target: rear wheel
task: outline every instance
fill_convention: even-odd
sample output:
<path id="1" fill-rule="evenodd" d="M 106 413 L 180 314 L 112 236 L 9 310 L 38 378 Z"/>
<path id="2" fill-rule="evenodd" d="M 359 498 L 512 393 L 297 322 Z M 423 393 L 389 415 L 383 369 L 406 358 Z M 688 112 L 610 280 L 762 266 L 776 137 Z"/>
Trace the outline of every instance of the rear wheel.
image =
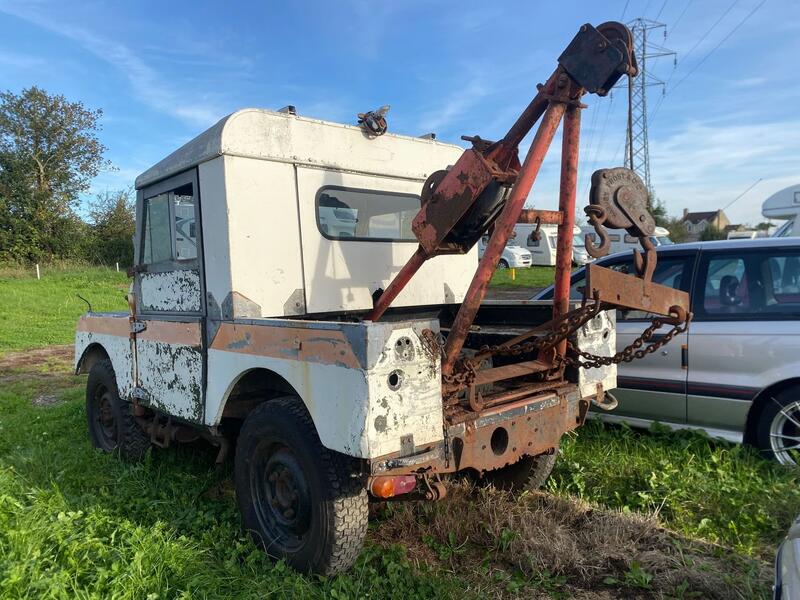
<path id="1" fill-rule="evenodd" d="M 761 412 L 757 425 L 756 436 L 759 449 L 766 455 L 782 464 L 796 466 L 800 461 L 800 388 L 793 387 L 784 390 L 768 399 Z"/>
<path id="2" fill-rule="evenodd" d="M 551 473 L 556 462 L 557 452 L 550 454 L 543 454 L 536 456 L 524 456 L 517 462 L 502 468 L 486 472 L 483 479 L 487 484 L 491 484 L 498 488 L 514 492 L 521 492 L 527 490 L 532 491 L 542 487 Z"/>
<path id="3" fill-rule="evenodd" d="M 260 405 L 245 419 L 237 444 L 235 462 L 235 482 L 237 499 L 244 523 L 256 543 L 270 555 L 278 559 L 284 559 L 297 570 L 329 575 L 346 570 L 353 564 L 362 546 L 368 523 L 368 502 L 365 484 L 359 474 L 357 461 L 322 446 L 310 417 L 301 401 L 295 397 L 282 397 Z"/>
<path id="4" fill-rule="evenodd" d="M 86 400 L 87 423 L 92 444 L 105 452 L 118 452 L 122 458 L 134 461 L 142 459 L 150 446 L 150 439 L 138 425 L 132 413 L 132 405 L 119 397 L 115 375 L 111 361 L 107 359 L 96 362 L 90 371 L 87 379 Z"/>

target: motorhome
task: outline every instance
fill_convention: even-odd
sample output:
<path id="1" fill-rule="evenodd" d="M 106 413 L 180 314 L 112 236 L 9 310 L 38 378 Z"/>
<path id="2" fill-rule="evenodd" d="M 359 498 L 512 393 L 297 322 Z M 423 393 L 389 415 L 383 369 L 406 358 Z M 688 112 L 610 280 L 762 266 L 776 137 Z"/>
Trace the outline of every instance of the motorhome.
<path id="1" fill-rule="evenodd" d="M 798 216 L 800 216 L 800 184 L 795 184 L 777 192 L 765 200 L 762 206 L 762 216 L 768 219 L 777 219 L 781 220 L 786 219 L 786 222 L 779 226 L 772 235 L 772 237 L 791 237 L 800 235 L 800 226 Z"/>

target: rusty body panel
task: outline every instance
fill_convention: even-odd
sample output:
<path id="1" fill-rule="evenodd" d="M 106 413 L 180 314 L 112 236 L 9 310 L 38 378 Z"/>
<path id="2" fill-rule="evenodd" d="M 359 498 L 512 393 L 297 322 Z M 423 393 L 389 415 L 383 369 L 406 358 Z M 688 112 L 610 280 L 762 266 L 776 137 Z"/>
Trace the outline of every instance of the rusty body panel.
<path id="1" fill-rule="evenodd" d="M 494 408 L 489 408 L 470 418 L 454 423 L 447 428 L 445 440 L 414 455 L 402 456 L 398 453 L 378 458 L 370 462 L 371 473 L 375 475 L 394 475 L 414 473 L 450 473 L 470 468 L 482 471 L 497 469 L 514 463 L 525 455 L 535 455 L 552 452 L 558 448 L 563 434 L 576 428 L 584 422 L 589 402 L 581 397 L 576 387 L 567 385 L 549 393 L 538 393 L 534 399 L 526 398 Z"/>
<path id="2" fill-rule="evenodd" d="M 312 362 L 313 363 L 338 365 L 349 368 L 367 368 L 356 355 L 350 341 L 341 330 L 332 330 L 286 327 L 271 327 L 264 324 L 222 323 L 210 345 L 210 349 L 268 357 Z"/>

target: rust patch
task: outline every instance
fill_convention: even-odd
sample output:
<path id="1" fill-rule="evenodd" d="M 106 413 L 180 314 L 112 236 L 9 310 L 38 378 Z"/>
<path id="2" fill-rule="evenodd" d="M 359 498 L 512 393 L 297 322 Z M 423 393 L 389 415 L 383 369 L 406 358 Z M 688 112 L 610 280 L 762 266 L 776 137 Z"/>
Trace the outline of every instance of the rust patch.
<path id="1" fill-rule="evenodd" d="M 274 327 L 263 325 L 222 323 L 210 347 L 212 349 L 275 358 L 294 360 L 320 364 L 330 364 L 350 368 L 365 368 L 360 363 L 349 341 L 343 332 L 338 330 L 312 330 L 300 328 Z"/>
<path id="2" fill-rule="evenodd" d="M 130 335 L 130 328 L 128 316 L 121 314 L 117 316 L 105 316 L 83 315 L 79 320 L 77 326 L 77 331 L 126 337 Z"/>
<path id="3" fill-rule="evenodd" d="M 145 341 L 156 341 L 168 344 L 191 346 L 201 346 L 201 333 L 199 323 L 192 323 L 172 322 L 156 320 L 146 320 L 147 328 L 136 335 L 138 340 Z"/>

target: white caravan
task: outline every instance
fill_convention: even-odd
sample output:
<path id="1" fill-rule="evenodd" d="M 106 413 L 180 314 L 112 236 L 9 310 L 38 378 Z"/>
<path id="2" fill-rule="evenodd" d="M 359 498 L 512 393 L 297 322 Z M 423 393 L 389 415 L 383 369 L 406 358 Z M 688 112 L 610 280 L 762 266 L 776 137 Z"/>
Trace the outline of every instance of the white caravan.
<path id="1" fill-rule="evenodd" d="M 539 225 L 538 235 L 533 234 L 537 228 L 535 224 L 518 223 L 515 227 L 515 241 L 531 253 L 533 265 L 554 266 L 556 261 L 557 235 L 557 225 Z M 572 229 L 574 235 L 573 244 L 573 265 L 582 266 L 593 260 L 586 252 L 580 228 L 576 226 Z"/>
<path id="2" fill-rule="evenodd" d="M 607 254 L 614 254 L 641 248 L 637 238 L 628 234 L 623 230 L 609 230 L 608 235 L 610 242 L 610 248 Z M 670 245 L 674 243 L 669 237 L 669 232 L 666 228 L 660 227 L 655 227 L 654 235 L 649 238 L 656 247 L 666 245 Z M 587 236 L 596 244 L 600 243 L 593 227 L 587 226 L 581 228 L 582 235 Z"/>

